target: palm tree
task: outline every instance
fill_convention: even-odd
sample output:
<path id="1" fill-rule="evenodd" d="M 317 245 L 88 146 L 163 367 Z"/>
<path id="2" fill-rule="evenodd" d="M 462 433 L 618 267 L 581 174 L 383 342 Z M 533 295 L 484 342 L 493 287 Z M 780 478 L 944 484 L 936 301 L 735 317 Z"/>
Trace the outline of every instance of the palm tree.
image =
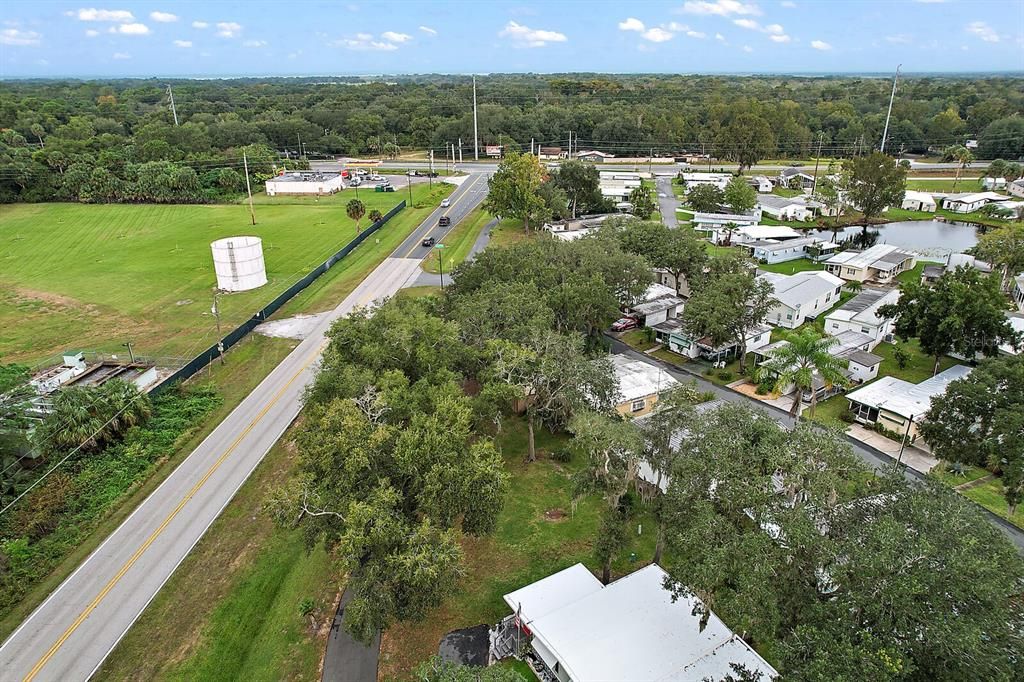
<path id="1" fill-rule="evenodd" d="M 968 167 L 974 159 L 972 152 L 963 145 L 955 145 L 948 147 L 945 151 L 944 156 L 958 163 L 953 188 L 955 193 L 963 170 Z"/>
<path id="2" fill-rule="evenodd" d="M 834 337 L 822 336 L 811 327 L 786 335 L 787 344 L 776 349 L 769 360 L 762 364 L 755 373 L 755 377 L 758 381 L 773 380 L 776 391 L 792 385 L 795 389 L 794 398 L 790 414 L 797 417 L 804 394 L 810 391 L 811 399 L 811 416 L 815 413 L 816 404 L 815 377 L 820 376 L 829 387 L 836 385 L 843 386 L 848 382 L 842 370 L 846 368 L 846 361 L 831 354 L 830 349 L 839 341 Z"/>
<path id="3" fill-rule="evenodd" d="M 383 215 L 378 209 L 373 209 L 368 213 L 368 218 L 372 223 L 376 223 L 383 219 Z"/>
<path id="4" fill-rule="evenodd" d="M 733 222 L 727 222 L 721 229 L 721 230 L 725 237 L 724 246 L 731 246 L 731 242 L 732 236 L 738 229 L 738 225 Z"/>
<path id="5" fill-rule="evenodd" d="M 349 218 L 355 221 L 357 234 L 359 233 L 359 222 L 366 212 L 366 208 L 364 203 L 357 199 L 351 199 L 346 206 L 346 212 Z"/>

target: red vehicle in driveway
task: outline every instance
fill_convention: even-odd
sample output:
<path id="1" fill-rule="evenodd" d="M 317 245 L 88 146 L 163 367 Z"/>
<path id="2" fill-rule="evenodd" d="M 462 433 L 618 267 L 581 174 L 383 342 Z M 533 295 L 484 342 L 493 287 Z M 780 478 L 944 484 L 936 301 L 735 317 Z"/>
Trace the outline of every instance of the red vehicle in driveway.
<path id="1" fill-rule="evenodd" d="M 616 332 L 622 332 L 634 329 L 639 326 L 638 319 L 631 317 L 624 317 L 619 319 L 611 325 L 611 331 Z"/>

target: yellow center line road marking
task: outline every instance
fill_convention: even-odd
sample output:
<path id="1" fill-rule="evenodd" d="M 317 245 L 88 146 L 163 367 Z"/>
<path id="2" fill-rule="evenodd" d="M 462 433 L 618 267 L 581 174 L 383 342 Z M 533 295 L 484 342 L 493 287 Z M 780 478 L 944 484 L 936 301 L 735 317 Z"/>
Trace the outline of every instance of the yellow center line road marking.
<path id="1" fill-rule="evenodd" d="M 462 199 L 468 195 L 471 188 L 473 188 L 484 174 L 477 174 L 470 179 L 468 183 L 464 182 L 456 191 L 464 190 L 457 198 L 453 200 L 448 208 L 442 212 L 442 216 L 448 215 L 452 209 L 456 207 Z M 428 237 L 435 230 L 436 225 L 429 229 L 422 237 L 414 242 L 403 258 L 409 258 L 420 245 L 422 239 Z M 449 232 L 452 226 L 449 226 Z"/>
<path id="2" fill-rule="evenodd" d="M 228 458 L 248 433 L 260 422 L 294 382 L 318 357 L 327 341 L 312 352 L 299 369 L 282 387 L 212 465 L 178 504 L 103 588 L 24 678 L 24 682 L 31 682 L 76 630 L 84 622 L 166 528 Z"/>

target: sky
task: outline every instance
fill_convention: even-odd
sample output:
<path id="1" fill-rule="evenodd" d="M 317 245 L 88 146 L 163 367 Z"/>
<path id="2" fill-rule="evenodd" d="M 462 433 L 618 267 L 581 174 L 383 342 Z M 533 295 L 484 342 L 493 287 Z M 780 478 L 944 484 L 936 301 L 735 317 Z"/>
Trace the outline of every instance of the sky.
<path id="1" fill-rule="evenodd" d="M 0 7 L 0 78 L 49 77 L 182 77 L 524 72 L 707 73 L 889 73 L 902 63 L 904 73 L 1024 71 L 1024 0 L 676 0 L 672 2 L 608 2 L 597 0 L 395 2 L 390 0 L 323 2 L 296 0 L 118 2 L 91 4 L 45 0 L 5 0 Z"/>

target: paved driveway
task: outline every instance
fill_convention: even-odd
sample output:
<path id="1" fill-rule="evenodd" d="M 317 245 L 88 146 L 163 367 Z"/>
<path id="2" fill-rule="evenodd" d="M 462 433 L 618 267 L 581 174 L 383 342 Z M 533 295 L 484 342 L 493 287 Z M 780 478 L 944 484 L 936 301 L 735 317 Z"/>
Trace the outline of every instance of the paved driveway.
<path id="1" fill-rule="evenodd" d="M 327 642 L 322 675 L 322 682 L 376 682 L 378 669 L 378 657 L 380 642 L 379 632 L 369 646 L 355 639 L 345 631 L 343 621 L 345 610 L 352 597 L 350 591 L 346 590 L 340 602 Z"/>
<path id="2" fill-rule="evenodd" d="M 676 209 L 681 205 L 673 190 L 671 177 L 657 177 L 656 184 L 658 195 L 659 208 L 662 218 L 663 223 L 669 227 L 675 229 L 678 225 L 678 218 Z"/>

